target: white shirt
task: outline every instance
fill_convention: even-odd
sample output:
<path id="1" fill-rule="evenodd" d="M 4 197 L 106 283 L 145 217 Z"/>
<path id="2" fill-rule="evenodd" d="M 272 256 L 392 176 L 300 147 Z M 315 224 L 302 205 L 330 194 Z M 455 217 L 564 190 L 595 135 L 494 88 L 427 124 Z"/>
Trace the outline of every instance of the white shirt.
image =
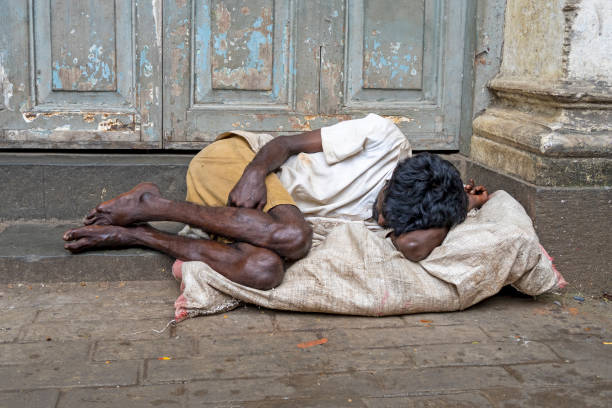
<path id="1" fill-rule="evenodd" d="M 409 142 L 394 123 L 375 114 L 371 114 L 361 119 L 345 121 L 321 129 L 323 152 L 310 154 L 301 153 L 288 159 L 278 174 L 281 182 L 291 195 L 300 210 L 307 216 L 336 217 L 363 220 L 372 217 L 372 207 L 378 193 L 386 181 L 390 178 L 399 160 L 412 155 Z"/>

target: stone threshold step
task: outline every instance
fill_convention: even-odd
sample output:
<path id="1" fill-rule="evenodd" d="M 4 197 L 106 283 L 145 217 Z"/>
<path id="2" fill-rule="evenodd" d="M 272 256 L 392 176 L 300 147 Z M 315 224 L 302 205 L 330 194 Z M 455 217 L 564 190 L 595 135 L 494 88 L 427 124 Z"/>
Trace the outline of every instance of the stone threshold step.
<path id="1" fill-rule="evenodd" d="M 177 155 L 143 154 L 139 155 L 125 154 L 52 154 L 30 153 L 0 153 L 0 220 L 37 219 L 76 219 L 85 215 L 92 208 L 98 204 L 130 189 L 140 182 L 149 181 L 158 184 L 164 196 L 171 199 L 184 199 L 186 192 L 185 175 L 193 154 Z"/>
<path id="2" fill-rule="evenodd" d="M 66 230 L 81 225 L 79 221 L 26 221 L 0 224 L 0 283 L 37 282 L 49 283 L 54 282 L 103 281 L 161 280 L 172 279 L 171 270 L 173 259 L 163 254 L 145 249 L 104 250 L 87 252 L 74 255 L 64 249 L 62 235 Z M 177 232 L 182 226 L 175 223 L 154 223 L 155 227 L 171 232 Z"/>

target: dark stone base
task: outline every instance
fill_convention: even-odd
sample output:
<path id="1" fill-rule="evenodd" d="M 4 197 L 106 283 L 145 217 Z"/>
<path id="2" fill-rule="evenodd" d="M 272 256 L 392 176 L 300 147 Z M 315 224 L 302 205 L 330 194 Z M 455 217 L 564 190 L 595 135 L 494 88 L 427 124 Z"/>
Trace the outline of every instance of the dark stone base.
<path id="1" fill-rule="evenodd" d="M 603 291 L 612 291 L 611 271 L 612 259 L 612 187 L 540 187 L 501 173 L 474 162 L 460 155 L 453 155 L 448 158 L 457 166 L 465 180 L 472 178 L 479 184 L 485 184 L 490 192 L 500 189 L 507 191 L 523 205 L 533 221 L 541 243 L 554 259 L 554 264 L 573 288 L 586 294 L 600 295 Z"/>
<path id="2" fill-rule="evenodd" d="M 5 175 L 0 196 L 0 222 L 21 219 L 54 220 L 75 220 L 80 218 L 101 201 L 109 199 L 143 181 L 152 181 L 158 184 L 166 198 L 181 199 L 185 196 L 185 174 L 192 155 L 148 155 L 22 154 L 0 154 L 0 173 Z M 608 187 L 571 188 L 553 187 L 539 187 L 480 165 L 459 154 L 444 156 L 455 164 L 466 181 L 472 178 L 488 187 L 491 192 L 500 189 L 506 190 L 522 204 L 534 221 L 541 242 L 555 260 L 555 264 L 572 286 L 585 293 L 598 294 L 605 290 L 612 290 L 610 267 L 612 263 L 612 239 L 610 216 L 612 212 L 612 189 Z M 59 275 L 52 279 L 43 262 L 28 263 L 34 256 L 20 258 L 15 252 L 3 260 L 4 270 L 11 270 L 13 274 L 5 274 L 4 281 L 29 280 L 47 275 L 46 281 L 68 279 L 59 272 L 69 270 L 68 265 L 57 269 Z M 61 230 L 53 234 L 54 243 L 70 262 L 89 259 L 89 255 L 70 256 L 61 249 Z M 161 255 L 151 256 L 150 270 L 161 270 L 168 267 L 169 261 Z M 78 279 L 93 279 L 93 264 L 88 265 Z M 138 279 L 133 276 L 114 276 L 116 268 L 102 274 L 105 278 Z M 141 252 L 124 252 L 134 257 L 134 263 L 143 258 Z M 29 275 L 22 271 L 38 268 L 40 273 Z M 93 261 L 102 252 L 90 256 Z M 76 262 L 83 266 L 86 262 Z M 39 254 L 35 251 L 27 254 Z"/>

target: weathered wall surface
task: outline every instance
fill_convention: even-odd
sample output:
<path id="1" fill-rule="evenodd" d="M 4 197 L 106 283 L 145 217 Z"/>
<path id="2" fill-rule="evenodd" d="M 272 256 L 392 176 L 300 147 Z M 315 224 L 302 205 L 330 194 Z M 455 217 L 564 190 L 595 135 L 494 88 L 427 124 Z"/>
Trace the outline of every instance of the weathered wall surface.
<path id="1" fill-rule="evenodd" d="M 542 243 L 557 261 L 561 271 L 576 288 L 593 293 L 610 288 L 610 269 L 612 253 L 603 249 L 611 246 L 612 240 L 608 217 L 612 197 L 612 0 L 507 0 L 504 30 L 504 41 L 500 71 L 488 84 L 495 97 L 489 107 L 474 119 L 470 155 L 476 165 L 467 176 L 482 177 L 480 181 L 495 189 L 507 189 L 509 183 L 533 219 Z"/>
<path id="2" fill-rule="evenodd" d="M 612 0 L 582 0 L 574 18 L 570 35 L 571 47 L 568 60 L 568 75 L 570 79 L 581 80 L 604 80 L 612 85 Z"/>
<path id="3" fill-rule="evenodd" d="M 487 84 L 499 71 L 501 63 L 503 40 L 503 29 L 506 4 L 506 0 L 478 0 L 476 15 L 476 42 L 474 60 L 473 112 L 473 118 L 490 105 L 493 96 L 490 90 L 488 89 Z"/>
<path id="4" fill-rule="evenodd" d="M 565 0 L 549 0 L 545 1 L 521 0 L 508 0 L 505 19 L 503 60 L 500 75 L 514 77 L 523 77 L 527 76 L 536 78 L 540 81 L 545 80 L 555 80 L 561 78 L 563 71 L 563 64 L 562 51 L 564 43 L 565 19 L 563 8 Z"/>

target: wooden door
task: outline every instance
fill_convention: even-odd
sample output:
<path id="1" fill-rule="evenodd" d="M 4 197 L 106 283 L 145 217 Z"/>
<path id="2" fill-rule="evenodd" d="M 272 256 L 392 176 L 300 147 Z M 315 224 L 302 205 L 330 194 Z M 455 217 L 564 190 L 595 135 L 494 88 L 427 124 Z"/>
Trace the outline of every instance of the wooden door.
<path id="1" fill-rule="evenodd" d="M 252 0 L 170 0 L 164 3 L 164 132 L 165 146 L 171 148 L 197 148 L 212 140 L 217 133 L 233 129 L 242 129 L 267 132 L 275 135 L 296 133 L 374 112 L 391 118 L 409 138 L 416 149 L 458 150 L 459 140 L 467 8 L 467 0 Z"/>
<path id="2" fill-rule="evenodd" d="M 161 46 L 162 40 L 161 1 L 113 0 L 0 0 L 0 81 L 2 88 L 2 102 L 0 106 L 0 147 L 68 148 L 161 148 L 161 111 L 162 107 L 161 70 Z"/>

